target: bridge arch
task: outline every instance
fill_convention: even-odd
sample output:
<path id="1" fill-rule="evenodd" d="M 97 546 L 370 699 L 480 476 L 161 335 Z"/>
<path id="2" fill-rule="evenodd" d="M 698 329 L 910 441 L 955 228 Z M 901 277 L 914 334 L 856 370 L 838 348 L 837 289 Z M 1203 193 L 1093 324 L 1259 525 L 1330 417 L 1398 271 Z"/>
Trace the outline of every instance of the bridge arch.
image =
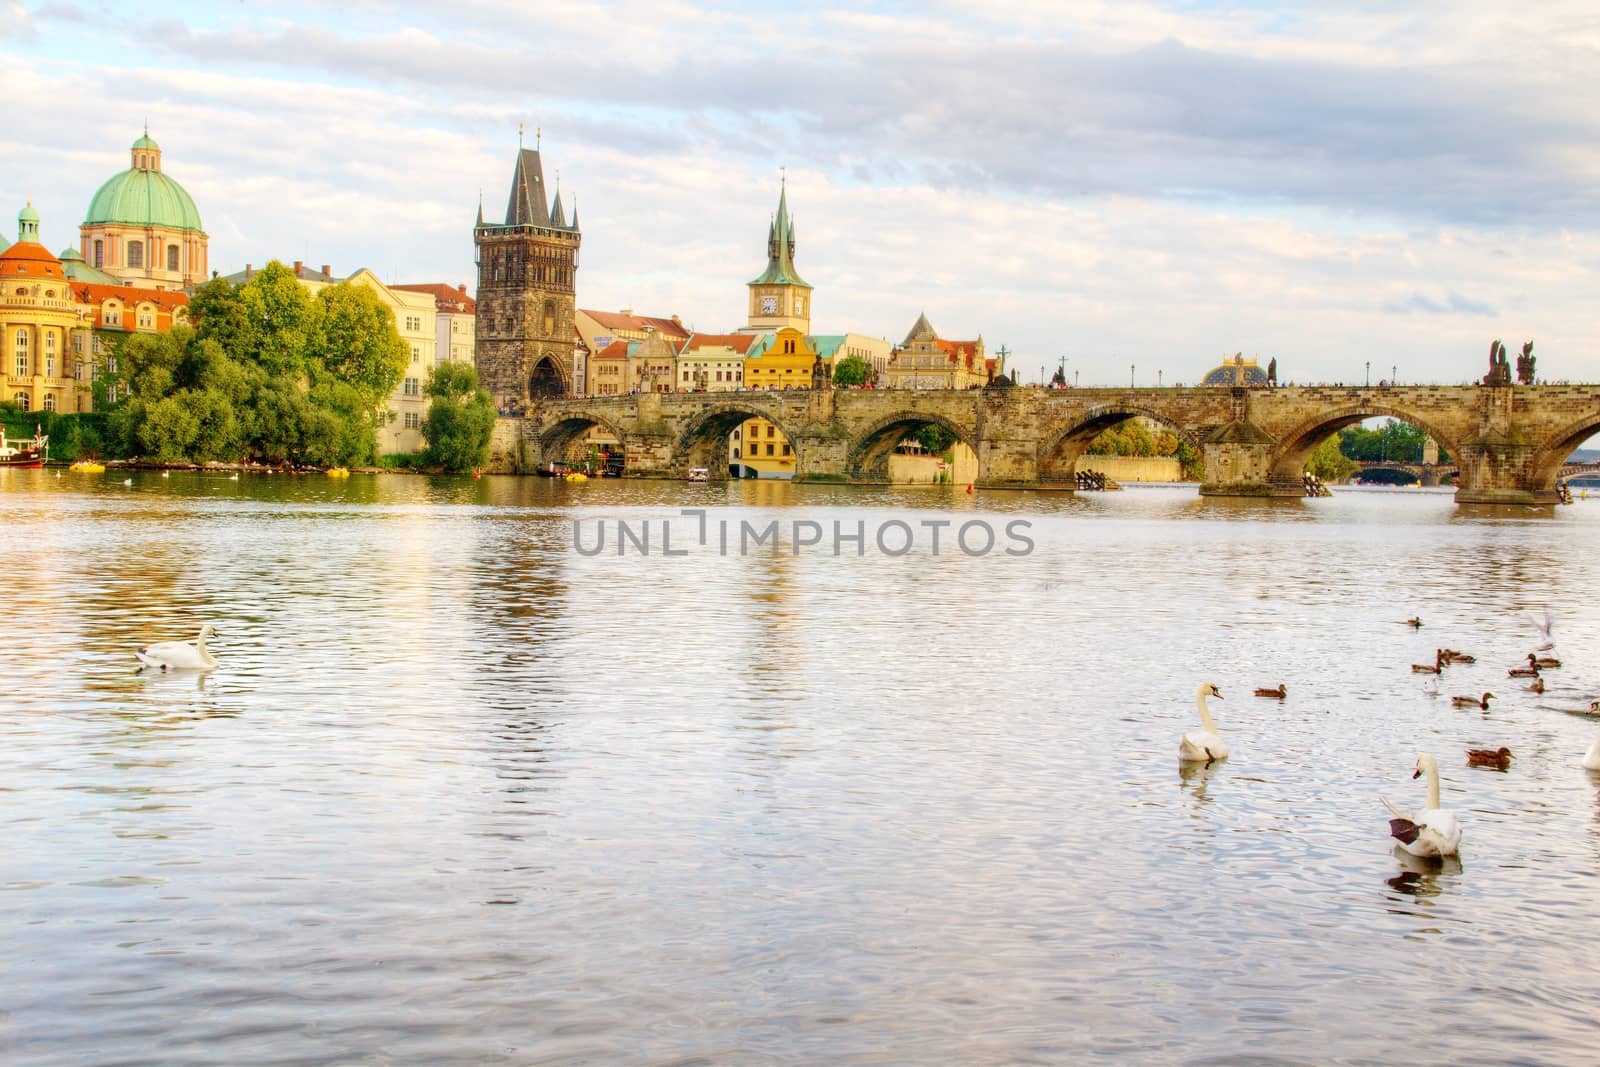
<path id="1" fill-rule="evenodd" d="M 619 425 L 607 417 L 595 412 L 578 410 L 566 412 L 554 423 L 537 431 L 541 462 L 559 462 L 565 459 L 568 450 L 574 441 L 594 427 L 600 427 L 625 446 L 626 439 Z"/>
<path id="2" fill-rule="evenodd" d="M 939 426 L 977 453 L 976 433 L 939 414 L 914 410 L 902 410 L 875 420 L 855 435 L 846 458 L 846 472 L 853 480 L 870 481 L 888 481 L 888 458 L 905 438 L 929 425 Z"/>
<path id="3" fill-rule="evenodd" d="M 775 426 L 792 452 L 795 470 L 801 469 L 799 440 L 785 418 L 781 402 L 763 403 L 758 400 L 742 399 L 711 404 L 686 422 L 674 445 L 673 465 L 682 469 L 705 468 L 713 479 L 723 479 L 730 475 L 729 439 L 734 430 L 749 419 L 761 418 Z M 749 442 L 740 442 L 741 456 L 748 456 Z M 758 397 L 759 393 L 731 394 L 743 397 Z"/>
<path id="4" fill-rule="evenodd" d="M 1549 437 L 1536 453 L 1530 466 L 1528 488 L 1536 492 L 1543 490 L 1554 490 L 1563 467 L 1567 466 L 1571 455 L 1584 441 L 1600 432 L 1600 411 L 1596 411 L 1568 424 Z"/>
<path id="5" fill-rule="evenodd" d="M 530 398 L 536 399 L 561 397 L 570 394 L 570 389 L 560 362 L 553 354 L 546 352 L 540 358 L 530 372 L 528 383 L 528 391 Z"/>
<path id="6" fill-rule="evenodd" d="M 1202 442 L 1192 429 L 1172 420 L 1167 414 L 1155 409 L 1133 404 L 1113 403 L 1093 406 L 1082 412 L 1068 424 L 1045 438 L 1037 454 L 1039 481 L 1047 483 L 1072 481 L 1077 461 L 1093 441 L 1107 430 L 1132 418 L 1143 417 L 1152 420 L 1198 451 Z"/>
<path id="7" fill-rule="evenodd" d="M 1314 451 L 1325 439 L 1343 429 L 1369 418 L 1388 417 L 1407 423 L 1422 430 L 1445 450 L 1452 461 L 1459 463 L 1460 451 L 1457 442 L 1430 420 L 1411 411 L 1383 404 L 1362 403 L 1355 405 L 1348 405 L 1324 412 L 1299 424 L 1281 437 L 1273 456 L 1270 467 L 1272 481 L 1299 482 L 1303 476 L 1306 463 Z"/>

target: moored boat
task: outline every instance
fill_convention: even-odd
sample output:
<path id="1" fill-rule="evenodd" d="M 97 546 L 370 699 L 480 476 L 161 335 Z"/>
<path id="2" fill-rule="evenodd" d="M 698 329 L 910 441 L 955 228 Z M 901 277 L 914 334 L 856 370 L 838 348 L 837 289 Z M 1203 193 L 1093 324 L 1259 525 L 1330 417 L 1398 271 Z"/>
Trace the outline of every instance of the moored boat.
<path id="1" fill-rule="evenodd" d="M 48 436 L 37 431 L 32 439 L 8 440 L 2 427 L 0 429 L 0 467 L 23 468 L 42 468 L 48 457 Z"/>
<path id="2" fill-rule="evenodd" d="M 705 483 L 709 482 L 709 472 L 708 468 L 696 467 L 688 470 L 687 481 L 694 483 Z"/>
<path id="3" fill-rule="evenodd" d="M 87 473 L 102 473 L 106 470 L 105 465 L 97 461 L 85 459 L 72 463 L 68 469 L 74 472 Z"/>

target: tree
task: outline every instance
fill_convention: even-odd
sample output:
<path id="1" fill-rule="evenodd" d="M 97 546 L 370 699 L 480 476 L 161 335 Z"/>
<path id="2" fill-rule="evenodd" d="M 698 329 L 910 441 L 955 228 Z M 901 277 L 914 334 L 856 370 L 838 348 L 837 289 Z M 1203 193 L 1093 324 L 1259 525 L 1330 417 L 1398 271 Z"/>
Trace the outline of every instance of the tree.
<path id="1" fill-rule="evenodd" d="M 1355 471 L 1359 469 L 1358 464 L 1341 451 L 1343 435 L 1332 435 L 1322 441 L 1307 460 L 1306 468 L 1324 482 L 1339 483 L 1344 481 Z"/>
<path id="2" fill-rule="evenodd" d="M 487 391 L 479 387 L 475 369 L 468 364 L 450 361 L 435 366 L 425 390 L 432 403 L 422 426 L 422 433 L 428 443 L 425 455 L 426 463 L 453 472 L 463 472 L 485 465 L 489 455 L 489 446 L 496 415 L 493 400 Z"/>
<path id="3" fill-rule="evenodd" d="M 862 357 L 852 355 L 835 363 L 832 379 L 834 384 L 842 386 L 857 386 L 865 384 L 869 380 L 870 366 Z"/>
<path id="4" fill-rule="evenodd" d="M 938 423 L 929 423 L 919 429 L 914 436 L 925 451 L 931 455 L 942 455 L 950 450 L 958 439 L 955 433 Z"/>
<path id="5" fill-rule="evenodd" d="M 367 286 L 341 282 L 322 290 L 317 296 L 322 308 L 319 318 L 320 332 L 317 344 L 322 369 L 327 373 L 363 391 L 372 406 L 380 405 L 402 379 L 409 360 L 409 349 L 397 332 L 392 311 L 380 302 L 376 293 Z"/>

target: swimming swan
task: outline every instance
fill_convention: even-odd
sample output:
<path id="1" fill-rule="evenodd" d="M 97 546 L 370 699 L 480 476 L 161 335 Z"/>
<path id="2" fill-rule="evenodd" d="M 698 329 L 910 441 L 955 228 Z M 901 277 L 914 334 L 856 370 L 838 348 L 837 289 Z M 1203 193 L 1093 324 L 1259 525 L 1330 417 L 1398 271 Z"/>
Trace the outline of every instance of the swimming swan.
<path id="1" fill-rule="evenodd" d="M 214 627 L 208 623 L 202 626 L 195 642 L 161 642 L 137 649 L 136 655 L 141 664 L 141 671 L 145 666 L 165 671 L 208 671 L 217 668 L 217 661 L 206 649 L 206 639 L 215 633 Z"/>
<path id="2" fill-rule="evenodd" d="M 1394 817 L 1390 823 L 1390 833 L 1407 853 L 1420 857 L 1442 857 L 1456 854 L 1461 838 L 1461 830 L 1454 814 L 1439 808 L 1439 781 L 1436 760 L 1425 752 L 1417 757 L 1413 778 L 1427 776 L 1427 805 L 1413 816 L 1402 812 L 1385 798 L 1380 798 Z"/>
<path id="3" fill-rule="evenodd" d="M 1207 706 L 1207 697 L 1212 696 L 1222 700 L 1222 695 L 1213 682 L 1205 682 L 1196 691 L 1196 701 L 1203 730 L 1183 735 L 1180 740 L 1179 753 L 1180 762 L 1210 762 L 1226 759 L 1229 753 L 1226 745 L 1217 734 Z"/>

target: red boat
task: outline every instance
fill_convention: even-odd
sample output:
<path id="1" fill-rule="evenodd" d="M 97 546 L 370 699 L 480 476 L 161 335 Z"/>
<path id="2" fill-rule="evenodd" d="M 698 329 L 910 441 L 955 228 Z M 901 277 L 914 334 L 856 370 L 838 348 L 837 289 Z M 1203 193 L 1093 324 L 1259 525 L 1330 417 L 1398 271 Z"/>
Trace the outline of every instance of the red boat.
<path id="1" fill-rule="evenodd" d="M 34 438 L 15 441 L 8 441 L 2 428 L 0 428 L 0 467 L 11 468 L 43 468 L 48 454 L 48 436 L 36 431 Z"/>

